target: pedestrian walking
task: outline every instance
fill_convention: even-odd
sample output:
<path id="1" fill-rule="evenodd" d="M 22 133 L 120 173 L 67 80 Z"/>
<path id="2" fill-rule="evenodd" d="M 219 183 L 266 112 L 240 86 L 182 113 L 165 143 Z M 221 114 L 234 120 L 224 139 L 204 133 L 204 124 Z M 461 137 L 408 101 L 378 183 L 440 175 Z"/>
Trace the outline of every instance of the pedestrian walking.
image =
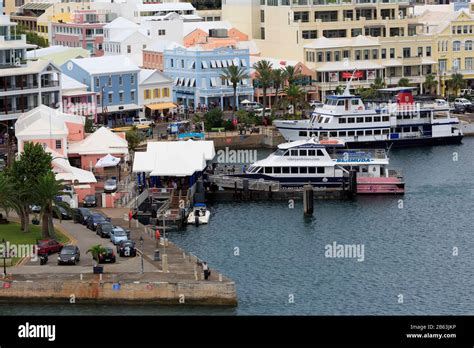
<path id="1" fill-rule="evenodd" d="M 204 275 L 204 279 L 207 280 L 208 280 L 209 276 L 210 276 L 211 272 L 207 264 L 207 262 L 203 262 L 202 266 Z"/>

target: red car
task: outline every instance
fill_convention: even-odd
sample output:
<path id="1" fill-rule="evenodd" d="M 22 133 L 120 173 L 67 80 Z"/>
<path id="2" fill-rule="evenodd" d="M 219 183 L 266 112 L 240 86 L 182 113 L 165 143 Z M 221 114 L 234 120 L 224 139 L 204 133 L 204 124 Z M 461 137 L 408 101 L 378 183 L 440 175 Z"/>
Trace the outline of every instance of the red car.
<path id="1" fill-rule="evenodd" d="M 64 245 L 63 244 L 51 239 L 52 240 L 42 240 L 38 241 L 37 246 L 37 253 L 40 255 L 45 254 L 49 255 L 51 254 L 60 252 Z"/>

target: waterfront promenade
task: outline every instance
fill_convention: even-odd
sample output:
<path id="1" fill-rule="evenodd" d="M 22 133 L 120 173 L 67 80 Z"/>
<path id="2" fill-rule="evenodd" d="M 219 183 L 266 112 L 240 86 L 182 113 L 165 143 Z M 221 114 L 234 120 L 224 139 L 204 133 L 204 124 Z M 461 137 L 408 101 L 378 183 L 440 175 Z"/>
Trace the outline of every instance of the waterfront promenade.
<path id="1" fill-rule="evenodd" d="M 68 221 L 59 222 L 55 219 L 56 227 L 65 233 L 81 251 L 81 259 L 77 266 L 57 266 L 56 254 L 51 255 L 46 265 L 39 265 L 39 260 L 25 259 L 16 266 L 8 269 L 9 277 L 0 281 L 0 300 L 45 301 L 67 301 L 73 294 L 77 302 L 117 302 L 174 304 L 213 305 L 237 305 L 235 283 L 211 267 L 211 276 L 207 281 L 203 279 L 203 270 L 197 263 L 197 257 L 188 253 L 171 243 L 157 243 L 141 224 L 134 222 L 131 228 L 131 239 L 135 241 L 140 253 L 135 257 L 129 258 L 117 257 L 116 264 L 104 264 L 104 275 L 93 274 L 92 266 L 94 262 L 90 254 L 85 253 L 92 246 L 98 244 L 115 248 L 108 239 L 102 239 L 84 226 Z M 110 217 L 115 225 L 128 228 L 129 222 L 124 220 L 128 209 L 103 209 L 102 211 Z M 160 262 L 154 259 L 155 249 L 160 251 Z M 143 237 L 143 250 L 139 239 Z M 143 253 L 143 274 L 142 271 L 142 260 L 141 253 Z M 163 259 L 167 259 L 167 263 L 163 264 Z"/>

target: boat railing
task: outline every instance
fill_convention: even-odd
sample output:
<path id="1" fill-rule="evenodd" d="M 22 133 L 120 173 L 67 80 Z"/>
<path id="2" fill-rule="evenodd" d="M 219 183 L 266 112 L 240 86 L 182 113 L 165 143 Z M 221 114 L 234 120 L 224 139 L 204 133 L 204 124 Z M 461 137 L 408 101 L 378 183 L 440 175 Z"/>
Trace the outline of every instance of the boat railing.
<path id="1" fill-rule="evenodd" d="M 393 177 L 402 178 L 403 176 L 403 172 L 401 168 L 391 168 L 387 170 L 388 174 L 388 177 Z"/>

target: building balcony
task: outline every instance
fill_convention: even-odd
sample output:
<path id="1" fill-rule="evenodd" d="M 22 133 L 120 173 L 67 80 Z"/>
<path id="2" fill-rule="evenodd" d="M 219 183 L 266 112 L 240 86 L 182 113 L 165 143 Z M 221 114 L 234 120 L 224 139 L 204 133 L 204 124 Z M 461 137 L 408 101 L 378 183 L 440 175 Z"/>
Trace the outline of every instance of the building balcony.
<path id="1" fill-rule="evenodd" d="M 21 41 L 26 43 L 26 35 L 24 34 L 20 35 L 14 35 L 4 36 L 0 36 L 0 43 L 5 42 L 17 41 Z"/>
<path id="2" fill-rule="evenodd" d="M 425 82 L 425 76 L 416 75 L 412 76 L 401 76 L 397 75 L 399 76 L 386 76 L 385 78 L 385 82 L 389 85 L 397 85 L 401 78 L 402 79 L 408 79 L 411 85 L 412 84 L 420 84 Z"/>
<path id="3" fill-rule="evenodd" d="M 292 0 L 291 4 L 291 8 L 295 8 L 299 10 L 308 9 L 313 9 L 314 6 L 329 5 L 327 6 L 344 5 L 368 5 L 389 4 L 397 4 L 410 5 L 412 1 L 408 0 Z"/>
<path id="4" fill-rule="evenodd" d="M 60 82 L 58 81 L 42 81 L 41 83 L 41 87 L 44 88 L 58 87 L 60 86 Z"/>

